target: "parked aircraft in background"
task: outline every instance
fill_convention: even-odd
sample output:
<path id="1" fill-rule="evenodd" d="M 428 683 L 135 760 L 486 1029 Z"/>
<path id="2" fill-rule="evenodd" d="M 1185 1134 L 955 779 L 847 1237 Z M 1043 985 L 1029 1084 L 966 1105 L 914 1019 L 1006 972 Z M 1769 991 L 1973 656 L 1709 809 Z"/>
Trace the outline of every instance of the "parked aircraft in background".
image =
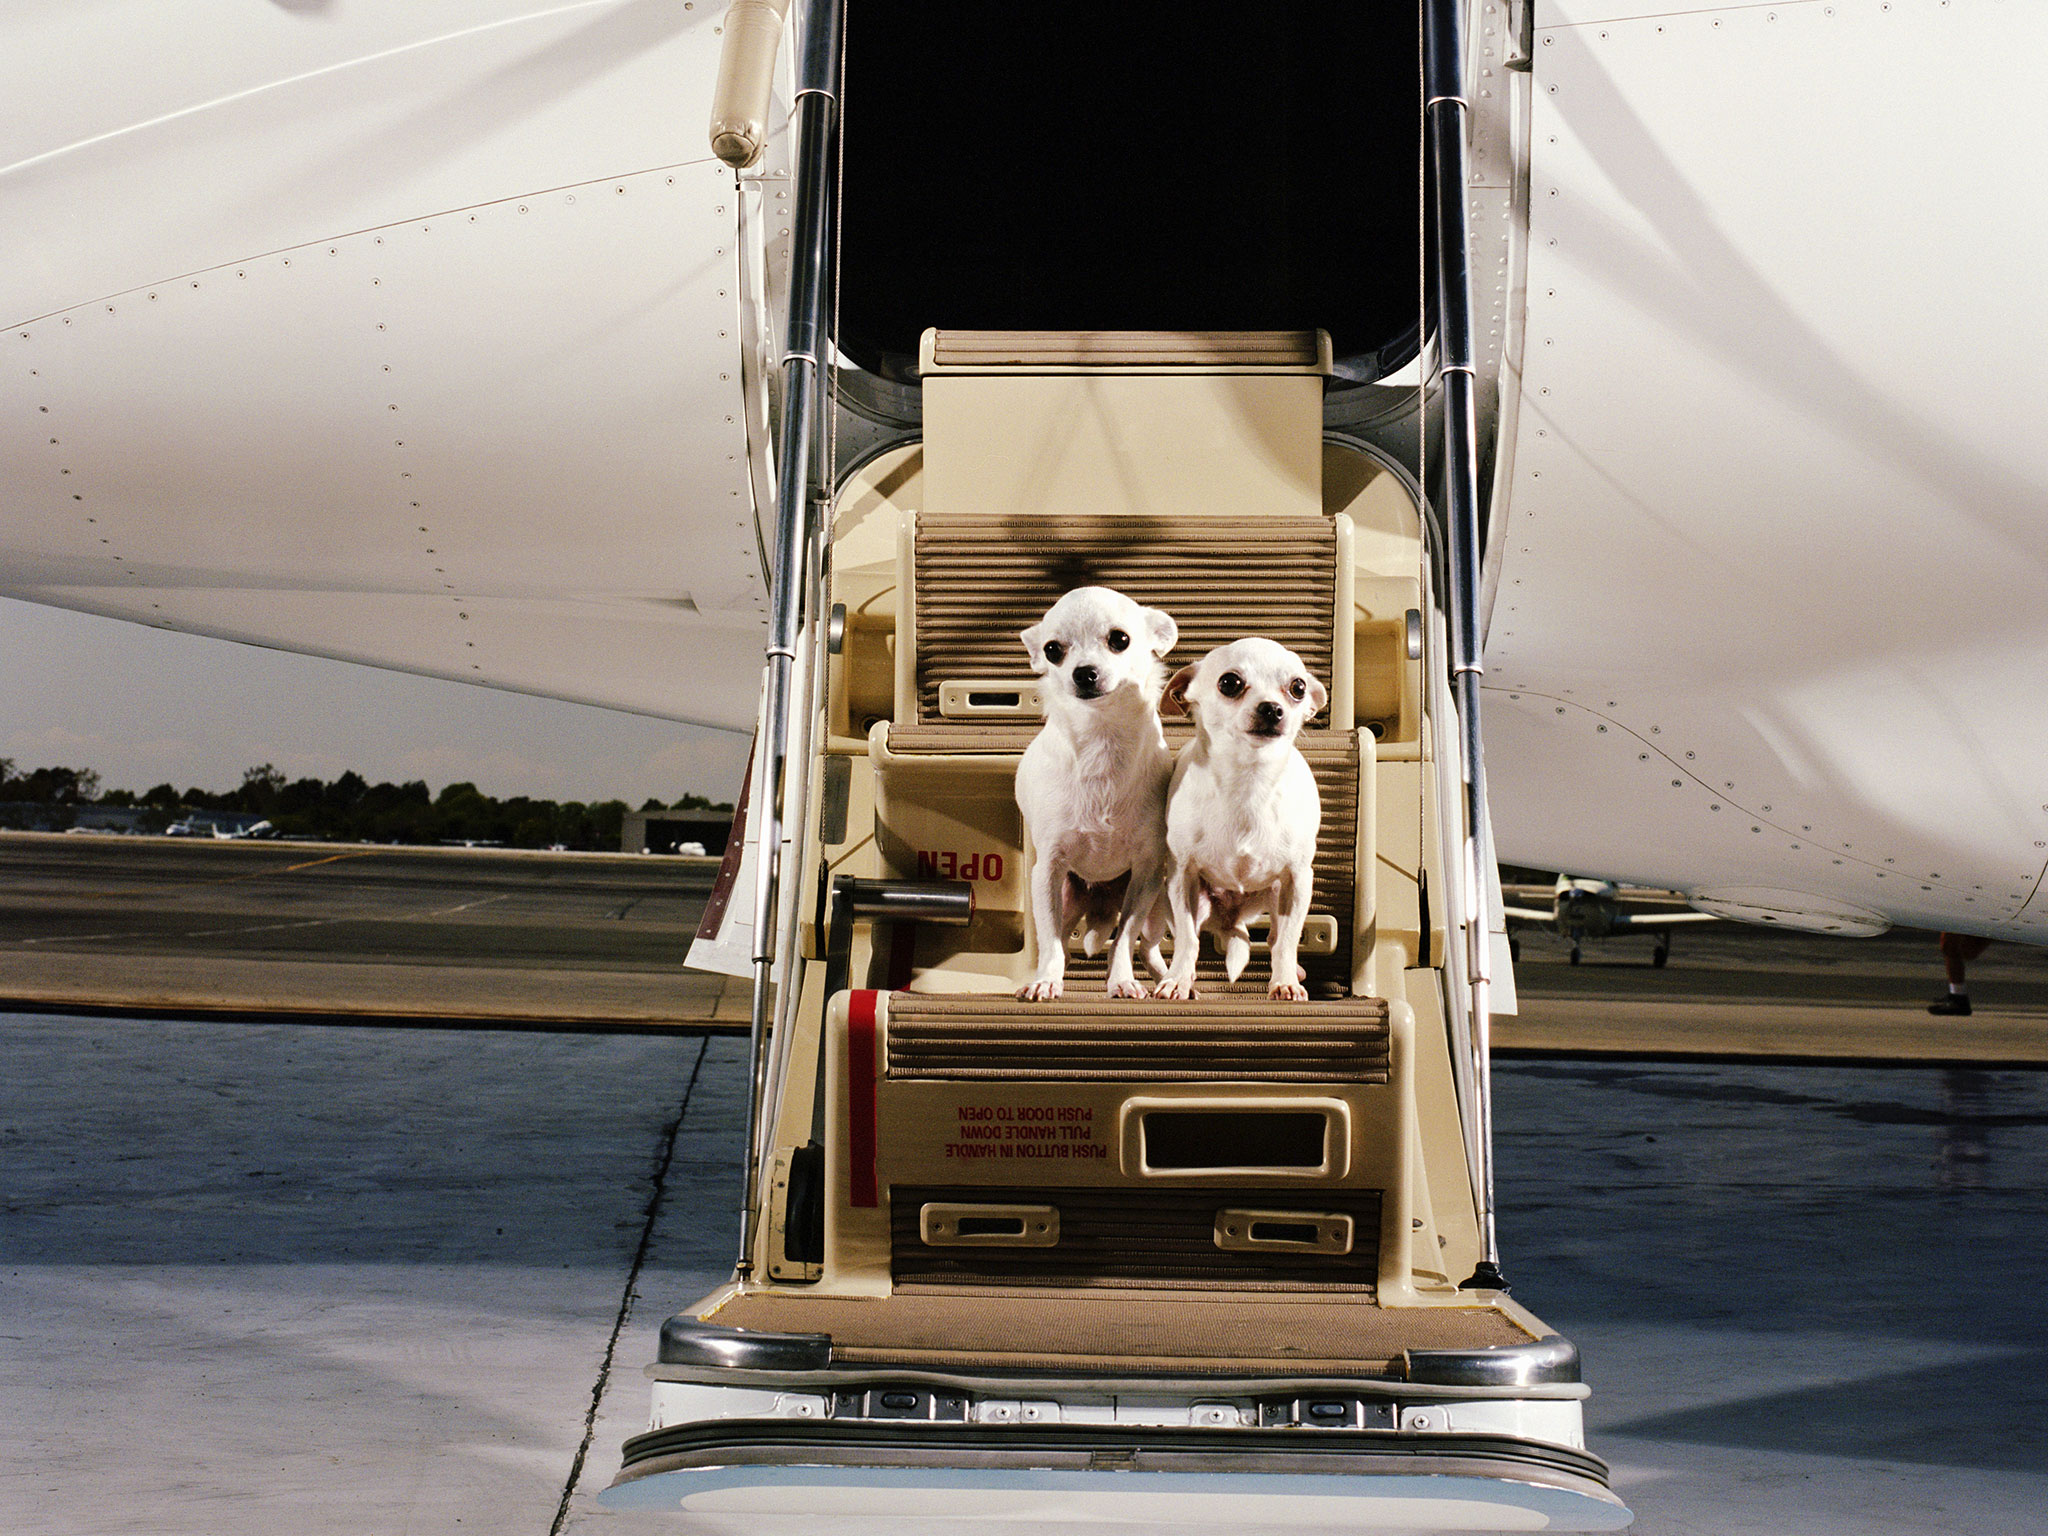
<path id="1" fill-rule="evenodd" d="M 226 840 L 266 839 L 277 837 L 279 833 L 272 823 L 266 819 L 243 823 L 238 819 L 218 820 L 203 816 L 190 816 L 170 823 L 162 834 L 169 837 L 198 837 Z"/>
<path id="2" fill-rule="evenodd" d="M 1504 906 L 1515 958 L 1519 959 L 1519 941 L 1513 937 L 1515 922 L 1541 925 L 1569 941 L 1569 963 L 1580 964 L 1582 941 L 1643 934 L 1655 939 L 1650 963 L 1660 969 L 1669 962 L 1672 926 L 1717 920 L 1713 914 L 1693 911 L 1645 911 L 1632 908 L 1621 900 L 1621 887 L 1613 882 L 1559 875 L 1555 883 L 1551 907 L 1547 910 L 1530 907 Z"/>

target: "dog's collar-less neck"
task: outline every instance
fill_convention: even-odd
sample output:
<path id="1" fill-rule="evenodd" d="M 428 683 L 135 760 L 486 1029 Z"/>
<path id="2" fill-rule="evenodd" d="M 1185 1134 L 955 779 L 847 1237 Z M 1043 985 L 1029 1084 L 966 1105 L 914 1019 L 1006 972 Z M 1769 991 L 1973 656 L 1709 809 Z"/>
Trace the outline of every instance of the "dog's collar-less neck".
<path id="1" fill-rule="evenodd" d="M 1267 738 L 1219 737 L 1198 725 L 1196 741 L 1200 752 L 1208 761 L 1228 767 L 1234 776 L 1243 775 L 1255 786 L 1276 781 L 1294 755 L 1295 739 L 1289 735 Z"/>

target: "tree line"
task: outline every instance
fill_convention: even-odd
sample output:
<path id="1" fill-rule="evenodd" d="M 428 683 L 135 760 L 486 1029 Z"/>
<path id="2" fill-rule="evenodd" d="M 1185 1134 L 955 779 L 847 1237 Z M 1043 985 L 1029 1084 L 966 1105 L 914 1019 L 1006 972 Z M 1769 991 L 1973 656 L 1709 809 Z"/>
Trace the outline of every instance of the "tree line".
<path id="1" fill-rule="evenodd" d="M 469 842 L 528 848 L 562 847 L 579 850 L 618 850 L 626 801 L 562 802 L 521 796 L 499 800 L 466 781 L 450 783 L 434 794 L 423 780 L 371 783 L 351 769 L 331 782 L 312 777 L 291 780 L 269 763 L 248 768 L 236 788 L 220 792 L 161 783 L 139 794 L 125 789 L 103 790 L 97 771 L 58 765 L 19 771 L 13 759 L 0 758 L 0 827 L 71 826 L 89 806 L 131 812 L 136 830 L 155 833 L 200 814 L 224 812 L 265 819 L 283 836 L 320 840 L 418 844 Z M 688 793 L 669 806 L 650 798 L 639 809 L 726 813 L 732 806 Z"/>

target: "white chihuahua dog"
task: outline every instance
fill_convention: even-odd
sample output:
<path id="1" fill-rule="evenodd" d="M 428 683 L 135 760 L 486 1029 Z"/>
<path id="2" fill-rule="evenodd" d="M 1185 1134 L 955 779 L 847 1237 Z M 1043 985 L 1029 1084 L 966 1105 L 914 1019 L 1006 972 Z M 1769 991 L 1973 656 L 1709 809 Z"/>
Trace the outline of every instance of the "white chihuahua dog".
<path id="1" fill-rule="evenodd" d="M 1020 637 L 1043 680 L 1045 724 L 1023 755 L 1016 777 L 1016 796 L 1035 854 L 1028 882 L 1038 959 L 1036 974 L 1016 995 L 1028 1001 L 1057 1000 L 1063 989 L 1067 937 L 1085 914 L 1084 950 L 1092 956 L 1112 932 L 1108 995 L 1143 998 L 1147 990 L 1136 979 L 1132 958 L 1135 930 L 1144 929 L 1148 962 L 1159 975 L 1165 866 L 1165 797 L 1172 765 L 1157 712 L 1166 670 L 1160 661 L 1179 638 L 1174 618 L 1106 587 L 1089 586 L 1070 591 Z"/>
<path id="2" fill-rule="evenodd" d="M 1327 704 L 1327 691 L 1293 652 L 1266 638 L 1246 638 L 1212 651 L 1199 662 L 1176 673 L 1167 686 L 1166 701 L 1194 716 L 1197 736 L 1182 749 L 1170 785 L 1166 833 L 1171 865 L 1166 891 L 1172 916 L 1173 959 L 1156 995 L 1163 998 L 1193 998 L 1199 931 L 1208 927 L 1222 943 L 1228 977 L 1235 983 L 1249 958 L 1249 923 L 1271 909 L 1272 998 L 1307 1000 L 1296 952 L 1312 897 L 1313 862 L 1320 821 L 1320 798 L 1312 772 L 1294 742 L 1303 723 Z"/>

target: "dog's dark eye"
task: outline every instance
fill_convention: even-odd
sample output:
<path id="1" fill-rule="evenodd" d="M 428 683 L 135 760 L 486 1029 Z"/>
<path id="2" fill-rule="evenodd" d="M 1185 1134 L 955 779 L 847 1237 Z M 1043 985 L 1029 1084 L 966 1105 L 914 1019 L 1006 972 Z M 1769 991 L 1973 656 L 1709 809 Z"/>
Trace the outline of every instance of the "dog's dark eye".
<path id="1" fill-rule="evenodd" d="M 1120 653 L 1125 651 L 1129 646 L 1130 638 L 1127 633 L 1119 629 L 1113 629 L 1108 633 L 1107 640 L 1108 648 L 1113 652 Z"/>
<path id="2" fill-rule="evenodd" d="M 1293 700 L 1300 701 L 1306 696 L 1306 681 L 1301 678 L 1296 678 L 1290 683 L 1288 691 Z"/>
<path id="3" fill-rule="evenodd" d="M 1218 690 L 1224 697 L 1232 699 L 1240 697 L 1245 691 L 1245 681 L 1235 672 L 1225 672 L 1218 680 Z"/>
<path id="4" fill-rule="evenodd" d="M 1065 654 L 1065 647 L 1061 642 L 1049 641 L 1043 646 L 1043 654 L 1048 663 L 1055 666 L 1061 663 Z"/>

